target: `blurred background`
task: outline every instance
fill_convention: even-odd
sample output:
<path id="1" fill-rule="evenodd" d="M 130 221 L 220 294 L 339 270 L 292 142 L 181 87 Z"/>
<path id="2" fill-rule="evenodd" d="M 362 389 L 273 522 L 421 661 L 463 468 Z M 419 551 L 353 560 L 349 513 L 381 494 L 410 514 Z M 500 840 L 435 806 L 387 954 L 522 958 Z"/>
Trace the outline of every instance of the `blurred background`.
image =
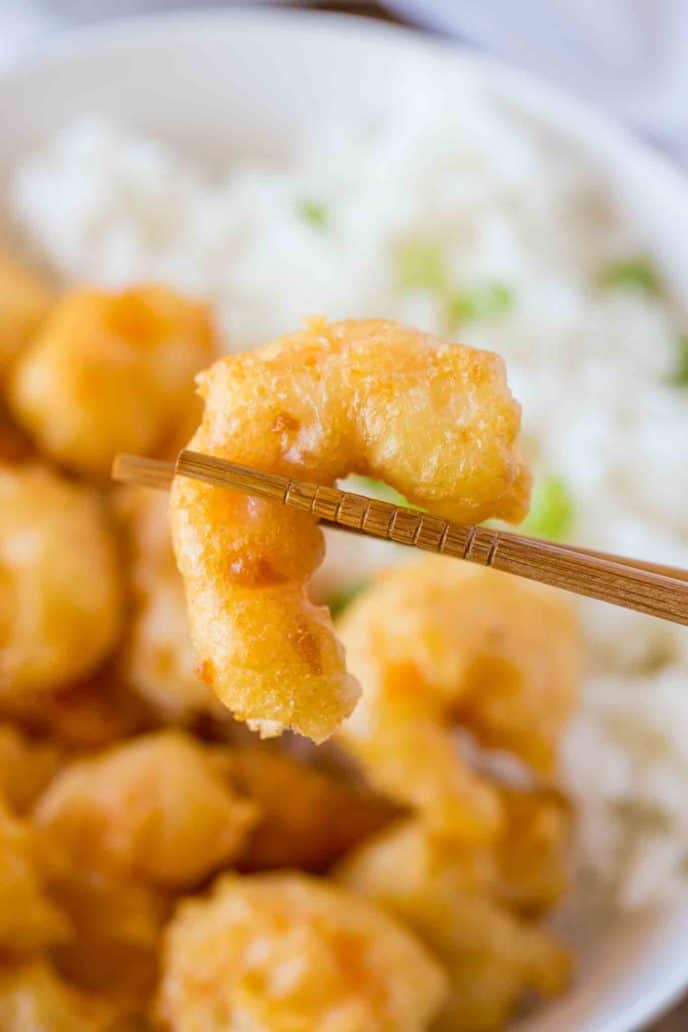
<path id="1" fill-rule="evenodd" d="M 496 55 L 558 84 L 609 112 L 683 166 L 688 168 L 688 0 L 390 0 L 386 3 L 349 2 L 299 2 L 292 0 L 268 4 L 266 0 L 244 0 L 242 6 L 287 6 L 347 12 L 357 16 L 395 22 L 452 39 Z M 47 36 L 75 26 L 138 13 L 236 5 L 227 0 L 109 0 L 0 0 L 0 65 L 8 63 Z M 685 1032 L 688 1027 L 688 1005 L 653 1028 L 653 1032 Z"/>
<path id="2" fill-rule="evenodd" d="M 401 21 L 478 46 L 560 83 L 613 113 L 683 163 L 688 163 L 688 0 L 518 0 L 391 0 L 384 4 L 357 2 L 286 2 L 293 6 L 349 11 L 362 15 Z M 141 12 L 223 5 L 199 0 L 0 0 L 0 61 L 12 59 L 12 55 L 44 33 L 72 25 Z"/>

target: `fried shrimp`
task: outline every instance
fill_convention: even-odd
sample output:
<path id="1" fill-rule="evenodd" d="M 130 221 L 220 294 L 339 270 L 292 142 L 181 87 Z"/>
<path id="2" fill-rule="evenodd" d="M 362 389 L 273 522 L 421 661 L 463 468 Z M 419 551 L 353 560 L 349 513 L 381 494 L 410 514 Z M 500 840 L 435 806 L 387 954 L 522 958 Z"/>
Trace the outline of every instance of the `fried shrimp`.
<path id="1" fill-rule="evenodd" d="M 372 475 L 393 485 L 413 502 L 444 516 L 475 521 L 494 515 L 516 520 L 524 514 L 530 481 L 517 446 L 520 412 L 507 387 L 502 362 L 495 355 L 441 342 L 398 324 L 379 320 L 328 323 L 314 319 L 305 331 L 288 336 L 257 352 L 225 357 L 198 378 L 205 403 L 203 422 L 190 444 L 194 450 L 328 485 L 352 472 Z M 193 638 L 206 679 L 235 714 L 270 735 L 290 727 L 320 742 L 352 711 L 360 690 L 345 668 L 344 656 L 326 609 L 312 605 L 307 594 L 308 581 L 323 557 L 323 535 L 311 516 L 179 477 L 172 490 L 172 521 L 177 562 L 185 580 Z"/>
<path id="2" fill-rule="evenodd" d="M 35 801 L 56 773 L 63 759 L 61 750 L 52 743 L 41 741 L 34 741 L 25 736 L 18 728 L 10 724 L 0 724 L 0 799 L 4 800 L 14 812 L 22 814 L 29 810 Z"/>
<path id="3" fill-rule="evenodd" d="M 117 642 L 122 618 L 122 586 L 114 537 L 102 500 L 88 488 L 68 481 L 39 463 L 21 467 L 0 465 L 0 709 L 14 711 L 21 709 L 39 694 L 90 674 L 102 662 Z"/>
<path id="4" fill-rule="evenodd" d="M 209 898 L 182 903 L 166 933 L 158 1007 L 162 1027 L 171 1032 L 228 1032 L 235 1029 L 269 1029 L 273 1032 L 379 1032 L 423 1032 L 442 1004 L 446 989 L 444 973 L 413 935 L 371 904 L 334 885 L 296 874 L 221 877 Z"/>
<path id="5" fill-rule="evenodd" d="M 340 741 L 357 757 L 374 786 L 418 810 L 435 829 L 443 834 L 479 839 L 496 834 L 500 823 L 501 803 L 496 788 L 463 760 L 453 734 L 457 726 L 469 729 L 482 744 L 510 751 L 544 775 L 554 772 L 558 742 L 575 705 L 579 671 L 579 639 L 572 609 L 558 593 L 504 574 L 433 557 L 383 573 L 349 609 L 338 626 L 351 671 L 364 687 L 363 698 L 352 718 L 341 728 Z"/>
<path id="6" fill-rule="evenodd" d="M 97 671 L 95 675 L 77 683 L 70 684 L 36 700 L 21 713 L 22 722 L 29 731 L 42 737 L 48 737 L 67 751 L 80 751 L 101 748 L 122 738 L 150 728 L 150 715 L 140 697 L 116 675 L 112 662 Z"/>
<path id="7" fill-rule="evenodd" d="M 125 1026 L 117 1023 L 115 1014 L 107 1002 L 79 991 L 61 979 L 45 961 L 36 961 L 27 964 L 3 968 L 0 972 L 0 1028 L 5 1032 L 121 1032 L 125 1032 Z"/>
<path id="8" fill-rule="evenodd" d="M 128 877 L 172 889 L 191 887 L 236 854 L 257 816 L 255 806 L 237 796 L 216 770 L 211 751 L 180 730 L 152 733 L 113 747 L 92 758 L 78 760 L 65 767 L 40 798 L 35 811 L 35 822 L 48 842 L 52 842 L 78 864 L 115 877 Z"/>
<path id="9" fill-rule="evenodd" d="M 434 877 L 447 879 L 453 890 L 489 895 L 500 906 L 515 913 L 531 917 L 544 913 L 559 901 L 569 885 L 569 851 L 571 843 L 571 807 L 560 794 L 550 789 L 517 789 L 513 787 L 498 786 L 504 817 L 500 835 L 488 843 L 463 843 L 437 835 L 419 818 L 399 822 L 365 841 L 350 854 L 355 858 L 349 869 L 378 870 L 382 885 L 395 857 L 409 870 L 434 872 Z M 348 869 L 345 858 L 342 869 Z"/>
<path id="10" fill-rule="evenodd" d="M 35 455 L 35 450 L 33 443 L 25 432 L 20 429 L 12 419 L 2 397 L 0 397 L 0 464 L 12 464 L 26 461 Z"/>
<path id="11" fill-rule="evenodd" d="M 37 951 L 65 938 L 68 931 L 68 921 L 46 895 L 37 866 L 37 842 L 30 822 L 12 816 L 6 808 L 4 802 L 0 801 L 0 954 L 21 955 Z"/>
<path id="12" fill-rule="evenodd" d="M 340 865 L 337 876 L 340 883 L 377 903 L 410 926 L 445 965 L 450 977 L 451 995 L 433 1028 L 456 1032 L 499 1032 L 527 992 L 555 995 L 566 988 L 570 967 L 569 956 L 547 931 L 511 913 L 491 895 L 494 876 L 493 857 L 484 850 L 457 847 L 456 843 L 437 837 L 419 820 L 402 823 L 364 844 Z"/>
<path id="13" fill-rule="evenodd" d="M 50 882 L 50 889 L 69 918 L 72 933 L 50 950 L 51 958 L 60 974 L 84 990 L 101 993 L 127 1011 L 144 1009 L 154 989 L 158 975 L 158 955 L 160 938 L 163 926 L 170 913 L 170 902 L 162 893 L 131 881 L 107 878 L 94 871 L 75 866 L 70 877 Z"/>
<path id="14" fill-rule="evenodd" d="M 511 910 L 528 915 L 540 914 L 558 903 L 568 888 L 570 881 L 569 858 L 573 812 L 571 804 L 562 793 L 553 788 L 543 787 L 527 790 L 501 785 L 499 790 L 504 818 L 501 834 L 492 847 L 494 851 L 494 865 L 492 891 L 498 901 Z"/>
<path id="15" fill-rule="evenodd" d="M 206 877 L 235 856 L 256 817 L 256 806 L 238 797 L 217 771 L 211 750 L 181 731 L 164 731 L 143 736 L 65 766 L 38 801 L 34 811 L 34 825 L 40 838 L 43 875 L 52 895 L 67 914 L 76 933 L 53 953 L 61 972 L 85 988 L 102 992 L 139 1006 L 151 992 L 157 976 L 159 936 L 174 893 L 194 889 Z"/>
<path id="16" fill-rule="evenodd" d="M 54 308 L 42 331 L 16 364 L 9 388 L 9 401 L 17 421 L 33 436 L 43 452 L 71 469 L 87 475 L 107 476 L 114 456 L 119 450 L 156 454 L 188 434 L 198 418 L 197 400 L 193 393 L 193 375 L 213 358 L 216 351 L 215 333 L 207 308 L 160 286 L 140 286 L 118 294 L 92 290 L 77 290 L 66 295 Z"/>
<path id="17" fill-rule="evenodd" d="M 192 645 L 182 580 L 176 565 L 171 542 L 167 495 L 143 490 L 129 490 L 120 497 L 118 508 L 126 527 L 129 544 L 133 612 L 123 657 L 123 668 L 127 681 L 163 719 L 179 721 L 189 718 L 200 712 L 228 713 L 214 692 L 199 676 L 197 658 Z"/>
<path id="18" fill-rule="evenodd" d="M 53 293 L 49 286 L 38 276 L 20 266 L 5 254 L 0 251 L 0 379 L 6 372 L 10 365 L 26 346 L 40 327 L 53 302 Z"/>

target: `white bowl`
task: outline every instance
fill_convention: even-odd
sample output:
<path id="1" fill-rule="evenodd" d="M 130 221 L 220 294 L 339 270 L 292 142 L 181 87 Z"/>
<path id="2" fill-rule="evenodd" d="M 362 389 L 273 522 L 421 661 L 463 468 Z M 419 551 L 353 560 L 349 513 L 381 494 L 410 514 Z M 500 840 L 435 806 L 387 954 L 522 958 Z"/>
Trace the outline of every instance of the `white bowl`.
<path id="1" fill-rule="evenodd" d="M 554 89 L 488 59 L 404 31 L 342 17 L 294 12 L 236 11 L 141 19 L 74 33 L 27 57 L 0 77 L 0 174 L 54 129 L 82 113 L 101 112 L 133 128 L 148 131 L 199 154 L 278 155 L 288 151 L 318 120 L 335 118 L 386 77 L 393 79 L 402 64 L 426 62 L 428 74 L 443 73 L 449 88 L 459 89 L 466 74 L 570 138 L 583 151 L 594 154 L 607 171 L 632 220 L 639 228 L 680 299 L 688 300 L 688 184 L 675 170 L 613 124 Z M 677 905 L 665 913 L 617 920 L 581 958 L 576 985 L 568 996 L 545 1007 L 518 1025 L 519 1032 L 633 1032 L 667 1006 L 688 984 L 688 905 Z"/>

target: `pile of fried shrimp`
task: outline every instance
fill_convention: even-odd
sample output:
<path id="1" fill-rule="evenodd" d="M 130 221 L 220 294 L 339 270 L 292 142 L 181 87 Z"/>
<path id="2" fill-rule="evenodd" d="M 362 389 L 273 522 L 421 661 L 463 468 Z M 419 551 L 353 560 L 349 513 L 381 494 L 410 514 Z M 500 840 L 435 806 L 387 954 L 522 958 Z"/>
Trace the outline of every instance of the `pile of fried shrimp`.
<path id="1" fill-rule="evenodd" d="M 171 459 L 182 446 L 329 485 L 353 472 L 381 480 L 433 514 L 474 522 L 493 517 L 519 522 L 528 507 L 529 477 L 518 443 L 520 416 L 499 358 L 383 320 L 310 321 L 303 330 L 249 353 L 228 355 L 207 306 L 162 285 L 144 284 L 116 292 L 80 287 L 64 290 L 11 256 L 0 257 L 0 1031 L 8 1032 L 499 1032 L 538 997 L 563 993 L 571 977 L 571 958 L 547 927 L 546 917 L 566 893 L 573 809 L 557 782 L 560 743 L 577 703 L 581 649 L 576 621 L 564 598 L 550 590 L 447 558 L 414 559 L 375 576 L 335 623 L 310 582 L 325 553 L 322 532 L 312 517 L 190 480 L 176 480 L 170 495 L 110 483 L 111 460 L 120 450 Z"/>

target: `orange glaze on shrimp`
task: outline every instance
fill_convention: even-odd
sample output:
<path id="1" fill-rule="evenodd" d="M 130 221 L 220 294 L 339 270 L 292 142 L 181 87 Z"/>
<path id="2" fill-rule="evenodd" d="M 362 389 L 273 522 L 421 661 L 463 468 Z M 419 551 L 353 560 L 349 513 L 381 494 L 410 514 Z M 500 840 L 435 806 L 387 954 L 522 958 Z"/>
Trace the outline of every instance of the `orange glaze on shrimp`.
<path id="1" fill-rule="evenodd" d="M 304 329 L 256 352 L 224 357 L 198 378 L 206 412 L 190 448 L 266 470 L 330 485 L 353 471 L 387 481 L 410 500 L 441 516 L 475 522 L 493 515 L 517 521 L 526 510 L 530 479 L 517 446 L 521 411 L 508 390 L 502 361 L 493 354 L 443 342 L 384 319 L 330 323 L 316 318 Z M 320 742 L 352 711 L 360 690 L 349 674 L 327 610 L 313 605 L 307 595 L 308 581 L 324 556 L 323 535 L 313 518 L 255 499 L 179 477 L 172 490 L 172 521 L 177 562 L 185 580 L 194 642 L 205 677 L 236 716 L 272 735 L 290 727 Z"/>

